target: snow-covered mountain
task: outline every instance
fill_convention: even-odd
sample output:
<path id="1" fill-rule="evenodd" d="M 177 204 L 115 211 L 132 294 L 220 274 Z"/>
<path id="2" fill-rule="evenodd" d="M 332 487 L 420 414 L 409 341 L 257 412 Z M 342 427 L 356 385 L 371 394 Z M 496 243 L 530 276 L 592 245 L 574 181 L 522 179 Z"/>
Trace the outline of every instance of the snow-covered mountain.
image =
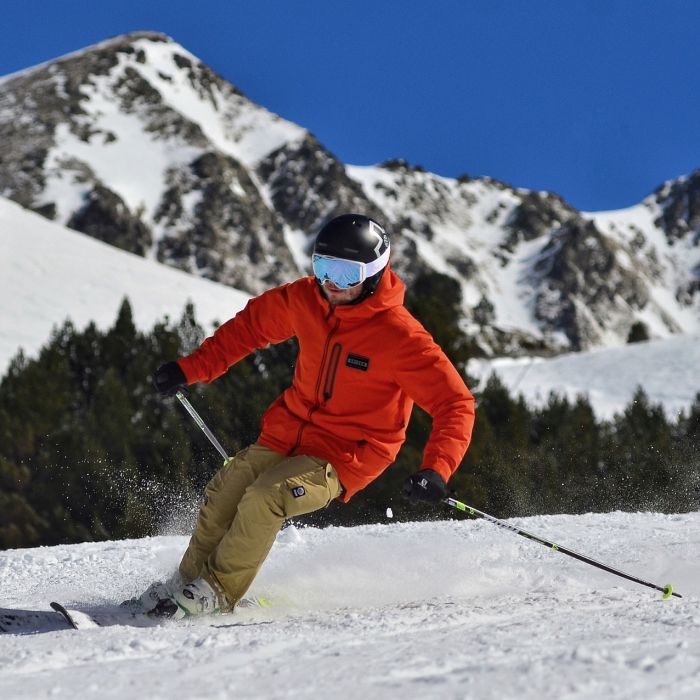
<path id="1" fill-rule="evenodd" d="M 512 524 L 654 583 L 671 583 L 683 597 L 662 601 L 658 593 L 599 570 L 482 521 L 425 522 L 316 530 L 282 531 L 250 593 L 271 598 L 270 609 L 140 628 L 120 625 L 82 631 L 36 626 L 31 634 L 0 634 L 0 695 L 17 700 L 49 697 L 112 698 L 255 698 L 430 699 L 461 698 L 539 700 L 599 698 L 694 699 L 700 690 L 700 569 L 697 556 L 700 515 L 613 514 L 544 516 L 513 520 Z M 0 553 L 1 614 L 10 609 L 46 610 L 55 598 L 75 608 L 98 609 L 128 598 L 173 571 L 188 540 L 183 535 L 17 550 Z"/>
<path id="2" fill-rule="evenodd" d="M 422 271 L 437 270 L 458 279 L 464 292 L 464 326 L 489 355 L 557 352 L 625 344 L 631 332 L 657 338 L 700 331 L 700 171 L 666 184 L 633 209 L 606 213 L 580 213 L 555 194 L 517 189 L 488 178 L 444 178 L 400 161 L 365 167 L 344 165 L 306 130 L 258 106 L 178 44 L 161 34 L 142 32 L 112 39 L 62 58 L 9 76 L 0 81 L 0 193 L 60 223 L 132 252 L 253 293 L 301 274 L 306 268 L 309 241 L 325 218 L 358 209 L 382 219 L 393 233 L 394 265 L 409 280 Z"/>
<path id="3" fill-rule="evenodd" d="M 160 35 L 145 33 L 113 39 L 47 64 L 7 77 L 0 84 L 0 137 L 3 142 L 0 192 L 60 223 L 137 254 L 163 261 L 205 277 L 254 290 L 299 272 L 285 243 L 283 223 L 268 204 L 268 196 L 254 169 L 261 159 L 288 143 L 304 141 L 307 132 L 253 104 L 182 47 Z"/>

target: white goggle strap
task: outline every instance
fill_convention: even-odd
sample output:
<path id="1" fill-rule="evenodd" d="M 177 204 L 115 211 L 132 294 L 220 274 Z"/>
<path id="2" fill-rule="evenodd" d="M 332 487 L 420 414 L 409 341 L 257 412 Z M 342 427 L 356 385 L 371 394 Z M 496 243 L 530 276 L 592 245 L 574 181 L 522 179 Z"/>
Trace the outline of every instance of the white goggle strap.
<path id="1" fill-rule="evenodd" d="M 365 278 L 368 278 L 380 272 L 388 264 L 390 253 L 390 247 L 388 246 L 384 253 L 375 260 L 367 263 L 365 263 Z"/>

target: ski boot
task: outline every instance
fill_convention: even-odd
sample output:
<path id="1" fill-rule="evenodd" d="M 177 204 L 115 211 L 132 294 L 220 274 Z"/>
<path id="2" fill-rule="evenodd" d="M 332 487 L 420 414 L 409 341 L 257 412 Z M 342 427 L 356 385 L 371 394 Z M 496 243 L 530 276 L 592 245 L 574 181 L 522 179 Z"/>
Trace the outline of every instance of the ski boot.
<path id="1" fill-rule="evenodd" d="M 158 581 L 151 584 L 141 595 L 121 603 L 121 606 L 141 611 L 147 614 L 151 612 L 163 601 L 171 599 L 174 592 L 182 586 L 183 582 L 179 572 L 175 572 L 166 582 Z"/>
<path id="2" fill-rule="evenodd" d="M 191 582 L 175 589 L 170 597 L 159 601 L 150 614 L 155 617 L 164 617 L 176 620 L 189 616 L 208 614 L 214 614 L 220 612 L 220 606 L 217 594 L 207 581 L 201 577 Z"/>

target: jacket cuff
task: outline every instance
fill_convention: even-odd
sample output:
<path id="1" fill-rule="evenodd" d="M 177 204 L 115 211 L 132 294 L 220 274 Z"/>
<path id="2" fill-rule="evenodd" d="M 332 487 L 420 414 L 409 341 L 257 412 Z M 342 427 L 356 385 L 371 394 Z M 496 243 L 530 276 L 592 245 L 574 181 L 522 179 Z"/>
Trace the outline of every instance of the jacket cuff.
<path id="1" fill-rule="evenodd" d="M 188 358 L 184 357 L 179 359 L 176 361 L 183 373 L 187 381 L 187 385 L 194 383 L 196 380 L 193 375 L 193 372 L 189 362 L 188 363 Z"/>

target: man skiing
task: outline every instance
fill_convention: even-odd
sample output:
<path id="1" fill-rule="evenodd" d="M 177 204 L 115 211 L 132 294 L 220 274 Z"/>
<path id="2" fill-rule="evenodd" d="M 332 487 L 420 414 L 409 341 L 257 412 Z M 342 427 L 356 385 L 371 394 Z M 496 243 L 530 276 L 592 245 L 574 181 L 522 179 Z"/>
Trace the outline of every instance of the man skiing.
<path id="1" fill-rule="evenodd" d="M 300 345 L 293 382 L 266 410 L 257 442 L 230 458 L 208 484 L 195 529 L 179 567 L 180 581 L 172 582 L 164 596 L 162 584 L 154 584 L 141 598 L 158 601 L 154 613 L 177 617 L 232 609 L 244 595 L 264 561 L 284 520 L 326 507 L 334 499 L 346 502 L 391 465 L 403 443 L 414 401 L 432 415 L 433 425 L 420 470 L 405 482 L 404 491 L 409 498 L 437 503 L 446 495 L 446 482 L 458 467 L 469 444 L 474 420 L 474 399 L 455 368 L 419 322 L 403 306 L 405 285 L 389 267 L 390 241 L 383 228 L 375 221 L 357 213 L 332 218 L 318 233 L 312 255 L 313 275 L 276 287 L 249 301 L 245 308 L 222 326 L 190 355 L 160 366 L 154 375 L 154 385 L 163 396 L 170 396 L 187 384 L 213 381 L 254 350 L 295 337 Z"/>

